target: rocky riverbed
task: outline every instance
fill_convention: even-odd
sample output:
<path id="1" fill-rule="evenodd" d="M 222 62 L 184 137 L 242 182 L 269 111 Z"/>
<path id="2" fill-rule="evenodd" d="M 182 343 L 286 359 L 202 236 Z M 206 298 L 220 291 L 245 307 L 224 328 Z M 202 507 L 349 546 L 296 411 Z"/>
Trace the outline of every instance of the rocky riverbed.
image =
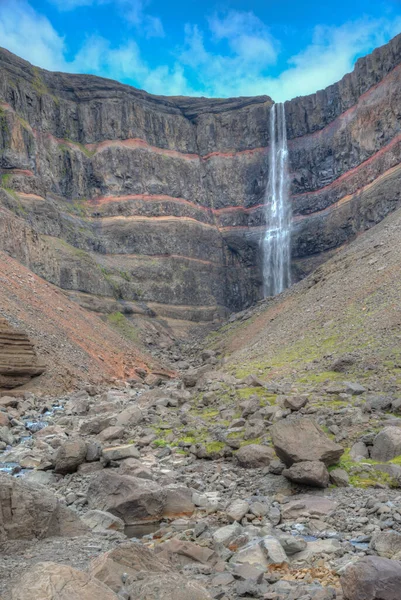
<path id="1" fill-rule="evenodd" d="M 114 388 L 102 389 L 91 386 L 61 397 L 37 397 L 30 393 L 0 397 L 1 480 L 0 543 L 0 596 L 2 600 L 62 598 L 114 598 L 235 599 L 244 597 L 277 600 L 368 600 L 382 597 L 376 589 L 381 576 L 396 600 L 401 579 L 401 486 L 399 459 L 401 451 L 400 401 L 396 394 L 369 391 L 356 381 L 339 382 L 300 392 L 284 381 L 264 383 L 255 374 L 241 380 L 223 371 L 221 357 L 212 350 L 202 350 L 183 360 L 178 347 L 169 350 L 182 374 L 173 381 L 156 377 L 147 383 L 117 383 Z"/>

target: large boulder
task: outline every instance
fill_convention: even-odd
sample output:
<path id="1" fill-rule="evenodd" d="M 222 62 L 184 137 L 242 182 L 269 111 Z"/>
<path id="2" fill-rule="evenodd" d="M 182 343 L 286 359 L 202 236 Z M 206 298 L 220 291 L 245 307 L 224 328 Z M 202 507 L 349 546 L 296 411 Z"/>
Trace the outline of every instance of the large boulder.
<path id="1" fill-rule="evenodd" d="M 326 488 L 329 484 L 329 473 L 324 463 L 319 461 L 307 461 L 293 464 L 290 468 L 284 470 L 282 474 L 294 483 L 316 487 Z"/>
<path id="2" fill-rule="evenodd" d="M 349 566 L 345 571 L 341 578 L 341 585 L 343 590 L 344 600 L 399 600 L 401 596 L 401 563 L 397 561 L 392 560 L 375 556 L 368 556 Z"/>
<path id="3" fill-rule="evenodd" d="M 137 524 L 156 521 L 166 516 L 173 518 L 191 515 L 195 509 L 191 499 L 191 491 L 183 486 L 161 486 L 153 481 L 146 479 L 128 476 L 124 476 L 106 470 L 97 474 L 89 485 L 88 496 L 90 508 L 100 509 L 111 513 L 122 519 L 127 524 Z"/>
<path id="4" fill-rule="evenodd" d="M 193 580 L 189 580 L 177 573 L 167 573 L 149 574 L 144 579 L 133 582 L 129 587 L 128 591 L 135 600 L 212 600 L 210 594 L 200 585 Z"/>
<path id="5" fill-rule="evenodd" d="M 88 529 L 75 513 L 60 504 L 56 497 L 42 485 L 29 483 L 0 472 L 0 543 L 8 540 L 41 538 L 57 536 L 72 536 L 85 534 Z"/>
<path id="6" fill-rule="evenodd" d="M 401 559 L 401 533 L 393 530 L 389 530 L 387 531 L 381 531 L 374 534 L 371 541 L 370 546 L 379 556 L 387 558 L 394 558 Z"/>
<path id="7" fill-rule="evenodd" d="M 389 426 L 383 429 L 375 438 L 373 447 L 371 451 L 371 459 L 384 462 L 392 459 L 401 454 L 401 428 Z"/>
<path id="8" fill-rule="evenodd" d="M 83 463 L 86 459 L 87 447 L 85 441 L 79 438 L 68 440 L 61 444 L 55 456 L 55 472 L 64 475 L 76 472 L 79 465 Z"/>
<path id="9" fill-rule="evenodd" d="M 235 456 L 238 465 L 244 468 L 258 468 L 268 466 L 274 458 L 274 453 L 273 449 L 267 446 L 252 444 L 248 444 L 239 449 Z"/>
<path id="10" fill-rule="evenodd" d="M 99 580 L 116 592 L 120 591 L 121 585 L 122 577 L 125 573 L 129 578 L 133 580 L 138 572 L 159 573 L 166 573 L 171 571 L 172 567 L 169 563 L 144 546 L 133 542 L 124 542 L 124 543 L 106 553 L 99 556 L 92 561 L 89 571 L 91 575 Z"/>
<path id="11" fill-rule="evenodd" d="M 98 580 L 83 572 L 66 565 L 49 562 L 37 563 L 34 567 L 24 574 L 19 582 L 14 588 L 11 595 L 12 600 L 117 600 L 117 595 L 108 587 Z"/>
<path id="12" fill-rule="evenodd" d="M 289 467 L 295 463 L 309 461 L 320 461 L 324 463 L 328 466 L 337 463 L 344 451 L 342 447 L 330 439 L 326 435 L 315 422 L 307 418 L 303 418 L 293 421 L 283 420 L 276 423 L 271 429 L 272 441 L 276 452 L 280 459 Z"/>

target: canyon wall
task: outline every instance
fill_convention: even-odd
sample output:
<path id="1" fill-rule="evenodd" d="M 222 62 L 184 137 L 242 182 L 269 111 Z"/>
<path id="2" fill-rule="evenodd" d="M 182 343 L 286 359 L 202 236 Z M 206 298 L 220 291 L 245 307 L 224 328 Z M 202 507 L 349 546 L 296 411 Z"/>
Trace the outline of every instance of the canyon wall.
<path id="1" fill-rule="evenodd" d="M 267 95 L 253 98 L 215 99 L 154 96 L 128 86 L 93 76 L 51 73 L 35 67 L 4 50 L 0 50 L 0 247 L 41 276 L 67 291 L 73 299 L 98 312 L 120 311 L 126 314 L 149 314 L 182 321 L 212 321 L 251 304 L 261 297 L 260 243 L 264 228 L 263 199 L 268 177 L 269 113 L 272 101 Z M 342 245 L 383 218 L 400 204 L 401 148 L 401 35 L 357 62 L 354 71 L 326 90 L 285 103 L 289 144 L 293 217 L 292 253 L 294 278 L 302 277 Z"/>

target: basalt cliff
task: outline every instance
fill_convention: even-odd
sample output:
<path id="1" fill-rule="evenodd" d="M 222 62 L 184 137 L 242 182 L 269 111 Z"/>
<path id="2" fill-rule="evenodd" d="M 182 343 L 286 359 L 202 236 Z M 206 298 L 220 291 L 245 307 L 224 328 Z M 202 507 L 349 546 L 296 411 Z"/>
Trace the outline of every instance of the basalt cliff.
<path id="1" fill-rule="evenodd" d="M 46 72 L 4 50 L 0 50 L 0 249 L 43 278 L 66 291 L 70 298 L 99 313 L 158 316 L 175 323 L 212 321 L 250 305 L 262 296 L 260 240 L 265 226 L 263 203 L 268 177 L 269 111 L 273 101 L 267 96 L 227 99 L 160 97 L 99 77 Z M 401 204 L 401 35 L 357 62 L 353 72 L 323 91 L 285 103 L 288 139 L 293 217 L 292 240 L 293 279 L 303 277 L 339 248 L 376 223 Z"/>

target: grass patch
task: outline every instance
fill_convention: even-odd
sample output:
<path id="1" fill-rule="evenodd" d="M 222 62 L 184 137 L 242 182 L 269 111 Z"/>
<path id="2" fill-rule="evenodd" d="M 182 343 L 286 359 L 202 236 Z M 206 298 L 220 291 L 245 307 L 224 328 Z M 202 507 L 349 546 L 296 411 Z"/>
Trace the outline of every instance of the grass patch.
<path id="1" fill-rule="evenodd" d="M 120 312 L 115 312 L 107 315 L 107 322 L 125 338 L 136 343 L 140 341 L 138 332 L 135 326 Z"/>

